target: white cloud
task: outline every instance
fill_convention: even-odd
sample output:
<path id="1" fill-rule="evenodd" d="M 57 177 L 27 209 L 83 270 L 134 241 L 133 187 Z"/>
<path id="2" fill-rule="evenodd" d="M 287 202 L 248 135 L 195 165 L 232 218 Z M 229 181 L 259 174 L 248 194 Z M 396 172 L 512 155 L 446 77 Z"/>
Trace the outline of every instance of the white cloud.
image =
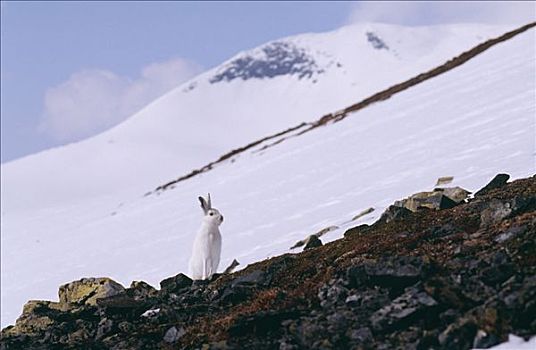
<path id="1" fill-rule="evenodd" d="M 392 2 L 373 1 L 358 1 L 354 6 L 348 19 L 348 23 L 365 22 L 379 22 L 406 25 L 420 25 L 450 23 L 465 23 L 469 22 L 495 24 L 525 24 L 536 20 L 536 3 L 532 1 L 409 1 Z"/>
<path id="2" fill-rule="evenodd" d="M 72 74 L 68 80 L 54 87 L 48 89 L 45 94 L 43 117 L 40 126 L 40 130 L 48 134 L 59 141 L 65 142 L 74 141 L 97 134 L 121 122 L 163 94 L 202 71 L 201 67 L 193 62 L 181 59 L 174 59 L 168 61 L 151 64 L 143 68 L 139 78 L 133 79 L 104 70 L 94 69 L 85 70 Z"/>

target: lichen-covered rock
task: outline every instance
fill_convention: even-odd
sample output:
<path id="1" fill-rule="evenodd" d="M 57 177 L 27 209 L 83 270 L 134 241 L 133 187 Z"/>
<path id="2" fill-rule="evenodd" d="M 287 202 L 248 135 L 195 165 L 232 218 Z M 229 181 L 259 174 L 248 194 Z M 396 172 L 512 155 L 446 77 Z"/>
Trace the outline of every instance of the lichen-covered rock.
<path id="1" fill-rule="evenodd" d="M 122 285 L 105 276 L 104 278 L 85 278 L 61 286 L 59 290 L 59 299 L 61 304 L 95 305 L 97 304 L 97 299 L 110 297 L 124 291 L 125 289 Z"/>
<path id="2" fill-rule="evenodd" d="M 50 312 L 66 310 L 63 306 L 58 303 L 47 301 L 31 300 L 24 305 L 22 314 L 17 320 L 15 326 L 7 330 L 8 334 L 37 334 L 42 331 L 45 330 L 54 323 L 54 319 L 50 317 Z"/>
<path id="3" fill-rule="evenodd" d="M 395 205 L 399 206 L 404 207 L 413 212 L 424 208 L 438 210 L 451 208 L 457 205 L 457 202 L 456 202 L 444 194 L 443 191 L 435 191 L 431 192 L 421 192 L 411 196 L 408 198 L 401 201 L 396 202 Z"/>

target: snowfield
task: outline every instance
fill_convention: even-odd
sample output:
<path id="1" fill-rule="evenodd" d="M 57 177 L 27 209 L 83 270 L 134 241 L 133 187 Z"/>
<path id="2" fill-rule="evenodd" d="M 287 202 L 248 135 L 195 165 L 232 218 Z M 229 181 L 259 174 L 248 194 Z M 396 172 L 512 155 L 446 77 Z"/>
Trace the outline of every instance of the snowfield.
<path id="1" fill-rule="evenodd" d="M 387 205 L 414 192 L 432 189 L 438 176 L 454 176 L 454 184 L 476 191 L 497 173 L 508 172 L 514 179 L 535 174 L 535 88 L 536 58 L 534 29 L 494 47 L 457 68 L 353 114 L 338 123 L 319 128 L 266 149 L 260 145 L 203 174 L 177 184 L 175 188 L 143 197 L 144 193 L 258 137 L 278 131 L 350 105 L 371 94 L 439 64 L 486 39 L 504 33 L 505 28 L 474 26 L 453 26 L 410 28 L 381 25 L 345 27 L 333 33 L 304 35 L 284 40 L 300 45 L 313 57 L 316 67 L 306 66 L 312 77 L 299 79 L 296 74 L 210 83 L 212 77 L 242 66 L 235 58 L 167 94 L 119 126 L 89 140 L 45 152 L 2 165 L 2 297 L 2 326 L 13 323 L 28 299 L 57 299 L 58 285 L 84 277 L 108 276 L 128 286 L 132 280 L 144 280 L 157 287 L 160 279 L 186 271 L 191 245 L 203 214 L 196 198 L 210 191 L 214 206 L 224 214 L 221 271 L 235 258 L 243 265 L 287 252 L 296 241 L 331 225 L 339 227 L 321 237 L 323 242 L 340 238 L 346 229 L 361 223 L 375 221 Z M 367 32 L 374 32 L 390 49 L 376 49 L 368 40 Z M 270 55 L 261 49 L 236 56 L 266 59 Z M 352 223 L 351 218 L 369 206 L 375 211 Z M 297 61 L 302 69 L 308 60 L 298 53 Z"/>

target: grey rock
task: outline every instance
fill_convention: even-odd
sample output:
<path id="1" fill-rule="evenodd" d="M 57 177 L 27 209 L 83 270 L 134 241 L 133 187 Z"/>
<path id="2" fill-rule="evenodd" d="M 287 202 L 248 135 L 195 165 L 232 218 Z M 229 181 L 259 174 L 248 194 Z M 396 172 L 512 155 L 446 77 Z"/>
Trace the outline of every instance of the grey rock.
<path id="1" fill-rule="evenodd" d="M 100 339 L 109 333 L 112 329 L 113 325 L 113 321 L 107 318 L 102 318 L 104 319 L 101 319 L 97 327 L 97 330 L 96 339 Z"/>
<path id="2" fill-rule="evenodd" d="M 401 323 L 411 323 L 412 319 L 415 319 L 435 306 L 438 305 L 437 301 L 425 292 L 415 288 L 409 288 L 406 292 L 396 299 L 390 304 L 375 312 L 370 319 L 372 325 L 375 330 L 380 331 L 391 329 Z"/>
<path id="3" fill-rule="evenodd" d="M 378 222 L 383 222 L 388 223 L 392 221 L 404 219 L 412 214 L 412 211 L 402 206 L 392 205 L 391 204 L 382 214 Z"/>
<path id="4" fill-rule="evenodd" d="M 180 339 L 186 332 L 185 331 L 182 327 L 178 329 L 174 326 L 167 330 L 163 338 L 165 342 L 170 343 L 174 343 Z"/>
<path id="5" fill-rule="evenodd" d="M 524 226 L 517 226 L 511 228 L 497 236 L 495 239 L 496 242 L 501 243 L 505 242 L 513 238 L 526 232 L 526 227 Z"/>
<path id="6" fill-rule="evenodd" d="M 192 280 L 187 276 L 181 273 L 177 274 L 179 275 L 162 280 L 160 283 L 161 290 L 167 293 L 179 292 L 185 288 L 192 286 Z"/>
<path id="7" fill-rule="evenodd" d="M 435 189 L 435 191 L 439 191 L 444 195 L 451 199 L 458 204 L 466 200 L 471 192 L 464 189 L 460 187 L 456 186 L 456 187 L 449 188 Z"/>
<path id="8" fill-rule="evenodd" d="M 355 341 L 359 344 L 360 343 L 368 343 L 373 339 L 373 335 L 371 330 L 367 327 L 362 327 L 362 328 L 351 330 L 349 332 L 349 338 Z"/>
<path id="9" fill-rule="evenodd" d="M 496 199 L 493 199 L 490 203 L 487 208 L 482 211 L 480 216 L 481 222 L 481 227 L 485 228 L 495 224 L 501 221 L 507 217 L 512 213 L 512 209 L 511 204 L 507 202 L 503 202 Z"/>

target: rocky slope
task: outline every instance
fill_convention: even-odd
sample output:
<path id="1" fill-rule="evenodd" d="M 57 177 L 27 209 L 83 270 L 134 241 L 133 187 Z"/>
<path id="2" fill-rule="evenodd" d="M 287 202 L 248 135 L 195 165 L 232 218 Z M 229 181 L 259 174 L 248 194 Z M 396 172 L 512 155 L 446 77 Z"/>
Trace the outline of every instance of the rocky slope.
<path id="1" fill-rule="evenodd" d="M 465 349 L 490 346 L 506 340 L 509 333 L 527 337 L 536 333 L 536 176 L 506 184 L 507 176 L 501 175 L 467 201 L 458 204 L 442 197 L 449 192 L 440 190 L 439 201 L 424 201 L 420 195 L 391 206 L 376 224 L 357 226 L 347 231 L 343 239 L 296 254 L 288 254 L 254 264 L 237 273 L 217 276 L 208 282 L 193 282 L 182 274 L 163 280 L 158 290 L 143 282 L 133 282 L 128 289 L 107 278 L 84 279 L 59 287 L 59 302 L 29 301 L 15 326 L 2 329 L 1 349 L 48 349 L 52 348 L 93 349 L 306 349 Z"/>

